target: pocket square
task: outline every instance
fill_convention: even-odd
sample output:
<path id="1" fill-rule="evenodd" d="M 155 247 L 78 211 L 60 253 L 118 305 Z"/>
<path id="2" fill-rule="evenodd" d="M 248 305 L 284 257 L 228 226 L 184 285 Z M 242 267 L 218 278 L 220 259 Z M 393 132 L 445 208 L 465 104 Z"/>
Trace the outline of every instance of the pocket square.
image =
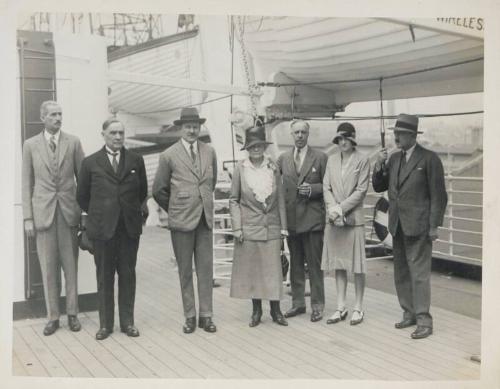
<path id="1" fill-rule="evenodd" d="M 423 168 L 422 167 L 418 167 L 417 170 L 423 170 Z"/>
<path id="2" fill-rule="evenodd" d="M 136 172 L 133 168 L 130 173 L 132 174 Z"/>
<path id="3" fill-rule="evenodd" d="M 314 167 L 312 167 L 312 171 L 313 173 L 317 171 Z"/>

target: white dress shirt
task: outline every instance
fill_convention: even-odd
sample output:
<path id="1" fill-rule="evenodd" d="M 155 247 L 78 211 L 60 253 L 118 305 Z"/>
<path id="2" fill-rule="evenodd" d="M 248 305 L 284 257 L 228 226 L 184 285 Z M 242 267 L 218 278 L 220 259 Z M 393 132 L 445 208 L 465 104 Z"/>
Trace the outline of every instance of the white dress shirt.
<path id="1" fill-rule="evenodd" d="M 54 134 L 53 135 L 45 129 L 44 130 L 44 136 L 48 144 L 49 142 L 50 144 L 50 140 L 52 136 L 54 137 L 54 141 L 57 147 L 60 135 L 60 130 L 59 130 Z"/>
<path id="2" fill-rule="evenodd" d="M 115 151 L 112 150 L 106 146 L 105 147 L 105 148 L 107 152 L 107 156 L 109 161 L 112 166 L 113 164 L 113 156 L 112 154 L 116 153 L 116 158 L 118 165 L 120 161 L 121 152 L 119 151 L 121 150 Z"/>
<path id="3" fill-rule="evenodd" d="M 190 150 L 191 143 L 188 142 L 181 138 L 181 141 L 189 156 L 191 157 L 191 148 Z M 196 141 L 192 144 L 193 146 L 193 151 L 196 156 L 198 155 L 198 141 Z"/>
<path id="4" fill-rule="evenodd" d="M 308 150 L 308 145 L 307 145 L 300 149 L 300 151 L 299 155 L 300 165 L 298 169 L 300 170 L 303 164 L 305 157 L 306 154 Z M 294 155 L 293 153 L 294 160 L 295 162 L 297 155 L 297 151 L 298 151 L 297 147 L 294 147 Z"/>

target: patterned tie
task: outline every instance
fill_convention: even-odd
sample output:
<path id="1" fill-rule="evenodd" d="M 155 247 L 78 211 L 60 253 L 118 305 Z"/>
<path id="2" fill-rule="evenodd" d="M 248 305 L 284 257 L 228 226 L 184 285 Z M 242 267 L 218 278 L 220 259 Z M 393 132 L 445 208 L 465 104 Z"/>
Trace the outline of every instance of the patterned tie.
<path id="1" fill-rule="evenodd" d="M 190 152 L 193 163 L 196 161 L 196 154 L 195 154 L 193 145 L 191 142 L 190 147 Z"/>
<path id="2" fill-rule="evenodd" d="M 49 142 L 49 146 L 53 154 L 54 152 L 55 154 L 56 147 L 55 136 L 53 135 L 51 135 Z"/>
<path id="3" fill-rule="evenodd" d="M 294 160 L 295 164 L 296 172 L 298 175 L 300 172 L 301 165 L 300 154 L 300 149 L 297 148 Z"/>

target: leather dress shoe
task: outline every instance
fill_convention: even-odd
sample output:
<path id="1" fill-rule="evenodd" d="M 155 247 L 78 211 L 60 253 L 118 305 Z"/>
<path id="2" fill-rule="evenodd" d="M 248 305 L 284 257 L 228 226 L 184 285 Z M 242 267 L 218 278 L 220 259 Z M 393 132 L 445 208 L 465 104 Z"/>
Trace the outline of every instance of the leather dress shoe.
<path id="1" fill-rule="evenodd" d="M 107 338 L 113 331 L 108 329 L 104 327 L 101 327 L 96 334 L 96 340 L 103 340 Z"/>
<path id="2" fill-rule="evenodd" d="M 293 307 L 287 311 L 284 316 L 286 318 L 297 316 L 297 315 L 306 313 L 306 308 L 304 307 Z"/>
<path id="3" fill-rule="evenodd" d="M 43 331 L 43 333 L 45 336 L 49 336 L 55 333 L 56 331 L 59 327 L 59 320 L 52 320 L 54 321 L 49 321 L 46 325 Z"/>
<path id="4" fill-rule="evenodd" d="M 313 310 L 310 318 L 311 322 L 317 322 L 321 320 L 322 320 L 323 316 L 322 312 L 317 310 Z"/>
<path id="5" fill-rule="evenodd" d="M 196 327 L 196 317 L 192 317 L 190 318 L 186 318 L 185 323 L 183 326 L 183 332 L 187 334 L 189 333 L 193 333 L 195 331 Z"/>
<path id="6" fill-rule="evenodd" d="M 81 325 L 76 315 L 68 315 L 68 325 L 71 331 L 76 332 L 80 331 L 81 329 Z"/>
<path id="7" fill-rule="evenodd" d="M 287 321 L 281 312 L 277 312 L 275 313 L 271 313 L 272 320 L 279 325 L 286 326 L 288 326 L 288 322 Z"/>
<path id="8" fill-rule="evenodd" d="M 213 322 L 211 317 L 200 317 L 199 320 L 198 324 L 199 328 L 203 328 L 205 332 L 213 333 L 217 331 L 216 326 Z"/>
<path id="9" fill-rule="evenodd" d="M 140 334 L 138 329 L 133 325 L 129 325 L 125 327 L 123 327 L 121 328 L 121 332 L 126 333 L 127 336 L 132 337 L 138 337 Z"/>
<path id="10" fill-rule="evenodd" d="M 411 334 L 411 338 L 414 339 L 422 339 L 427 337 L 431 335 L 433 331 L 431 327 L 417 326 L 417 329 Z"/>
<path id="11" fill-rule="evenodd" d="M 400 329 L 406 328 L 412 326 L 416 324 L 416 319 L 412 319 L 406 318 L 408 319 L 403 319 L 402 321 L 395 323 L 395 328 Z"/>

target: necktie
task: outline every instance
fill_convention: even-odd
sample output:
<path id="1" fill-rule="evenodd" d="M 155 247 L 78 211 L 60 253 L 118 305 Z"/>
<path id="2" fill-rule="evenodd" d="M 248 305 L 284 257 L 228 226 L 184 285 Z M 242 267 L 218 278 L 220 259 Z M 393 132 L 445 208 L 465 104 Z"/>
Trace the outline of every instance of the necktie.
<path id="1" fill-rule="evenodd" d="M 49 142 L 49 146 L 52 152 L 55 153 L 56 147 L 55 137 L 53 134 L 50 138 Z"/>
<path id="2" fill-rule="evenodd" d="M 190 152 L 193 163 L 194 162 L 196 161 L 196 154 L 194 153 L 194 149 L 193 144 L 190 144 Z"/>
<path id="3" fill-rule="evenodd" d="M 109 152 L 107 153 L 113 157 L 112 162 L 112 167 L 115 173 L 117 173 L 118 169 L 118 162 L 117 158 L 118 152 L 113 153 L 109 153 Z"/>
<path id="4" fill-rule="evenodd" d="M 300 156 L 300 149 L 296 149 L 295 157 L 294 162 L 295 162 L 295 166 L 297 174 L 301 173 L 300 172 L 301 165 Z"/>
<path id="5" fill-rule="evenodd" d="M 400 184 L 402 179 L 403 172 L 406 164 L 406 150 L 402 150 L 401 154 L 401 158 L 399 167 L 398 176 L 398 184 Z"/>

